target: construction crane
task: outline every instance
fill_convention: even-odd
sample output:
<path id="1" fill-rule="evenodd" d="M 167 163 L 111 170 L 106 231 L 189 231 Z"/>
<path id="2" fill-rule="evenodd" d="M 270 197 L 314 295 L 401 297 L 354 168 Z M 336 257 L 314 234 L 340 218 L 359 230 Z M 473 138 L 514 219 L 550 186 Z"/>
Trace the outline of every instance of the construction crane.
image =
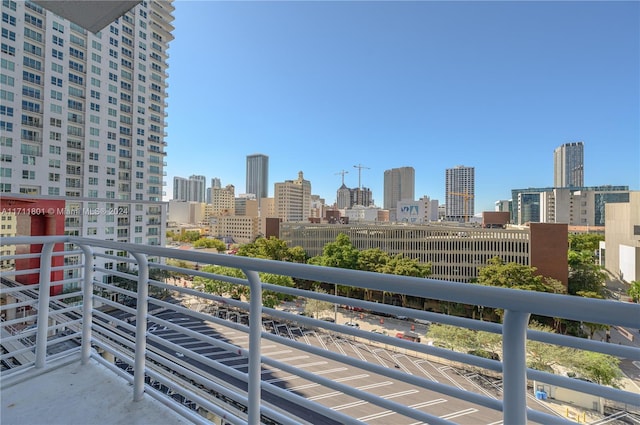
<path id="1" fill-rule="evenodd" d="M 341 175 L 342 177 L 342 185 L 344 185 L 344 175 L 349 173 L 347 172 L 349 171 L 343 170 L 339 171 L 341 172 L 335 173 L 337 175 Z"/>
<path id="2" fill-rule="evenodd" d="M 362 169 L 369 169 L 371 168 L 358 164 L 360 165 L 355 165 L 352 167 L 360 169 L 359 170 L 358 185 L 358 187 L 359 191 L 362 187 L 361 186 L 361 173 Z"/>
<path id="3" fill-rule="evenodd" d="M 474 195 L 468 194 L 470 193 L 449 192 L 449 195 L 460 196 L 464 199 L 463 209 L 465 222 L 468 222 L 469 218 L 468 213 L 468 201 L 474 199 Z"/>

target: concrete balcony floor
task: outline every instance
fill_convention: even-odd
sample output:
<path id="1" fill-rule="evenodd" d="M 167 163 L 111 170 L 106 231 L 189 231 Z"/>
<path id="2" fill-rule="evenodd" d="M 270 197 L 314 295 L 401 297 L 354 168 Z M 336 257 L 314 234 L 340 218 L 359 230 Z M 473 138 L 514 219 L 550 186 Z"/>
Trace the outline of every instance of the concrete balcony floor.
<path id="1" fill-rule="evenodd" d="M 25 374 L 16 382 L 3 382 L 1 395 L 2 403 L 0 422 L 5 425 L 86 425 L 187 424 L 192 423 L 147 394 L 138 402 L 133 401 L 131 385 L 127 381 L 94 360 L 85 365 L 80 364 L 79 358 L 74 358 L 75 362 L 54 364 L 47 366 L 47 371 L 35 375 L 31 373 Z"/>

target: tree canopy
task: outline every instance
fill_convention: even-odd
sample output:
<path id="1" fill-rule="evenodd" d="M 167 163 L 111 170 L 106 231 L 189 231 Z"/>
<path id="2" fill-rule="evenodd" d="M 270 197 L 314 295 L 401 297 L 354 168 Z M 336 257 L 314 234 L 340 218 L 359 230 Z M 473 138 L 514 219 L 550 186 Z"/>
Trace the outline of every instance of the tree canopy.
<path id="1" fill-rule="evenodd" d="M 212 279 L 196 276 L 194 282 L 195 285 L 203 285 L 204 291 L 210 293 L 221 296 L 228 296 L 235 299 L 239 299 L 242 297 L 250 298 L 251 294 L 248 286 L 233 283 L 220 279 Z M 239 269 L 227 267 L 211 265 L 203 267 L 202 271 L 222 276 L 227 276 L 237 278 L 246 279 L 245 274 Z M 292 278 L 288 276 L 276 275 L 268 273 L 259 273 L 259 277 L 262 282 L 277 285 L 291 287 L 294 285 Z M 278 305 L 287 298 L 287 295 L 277 292 L 265 290 L 262 293 L 262 302 L 264 306 L 272 308 Z"/>
<path id="2" fill-rule="evenodd" d="M 483 285 L 544 292 L 559 293 L 565 292 L 563 285 L 557 280 L 535 274 L 536 268 L 529 266 L 521 265 L 513 262 L 505 264 L 500 257 L 494 257 L 488 261 L 488 265 L 480 269 L 477 283 Z"/>
<path id="3" fill-rule="evenodd" d="M 606 275 L 600 266 L 595 263 L 593 253 L 586 251 L 570 251 L 568 257 L 569 268 L 568 289 L 569 294 L 576 295 L 581 295 L 590 292 L 594 293 L 601 297 L 604 295 L 604 283 L 606 279 Z"/>
<path id="4" fill-rule="evenodd" d="M 623 375 L 619 367 L 620 360 L 612 356 L 599 353 L 587 352 L 528 339 L 526 347 L 527 361 L 528 367 L 542 371 L 553 372 L 556 365 L 572 371 L 579 377 L 604 385 L 618 387 L 620 380 Z M 435 345 L 461 352 L 467 352 L 478 355 L 496 354 L 502 352 L 502 344 L 501 335 L 441 324 L 432 324 L 426 336 L 433 339 Z M 535 322 L 529 324 L 530 329 L 545 332 L 553 332 L 552 328 Z"/>
<path id="5" fill-rule="evenodd" d="M 629 289 L 627 291 L 627 295 L 632 298 L 633 301 L 637 303 L 640 302 L 640 281 L 633 281 L 629 284 L 631 285 Z"/>
<path id="6" fill-rule="evenodd" d="M 222 252 L 226 250 L 226 244 L 222 241 L 218 239 L 212 238 L 203 238 L 196 240 L 192 245 L 197 248 L 211 248 L 215 249 L 219 252 Z"/>
<path id="7" fill-rule="evenodd" d="M 569 245 L 570 251 L 579 252 L 584 251 L 588 251 L 593 255 L 595 251 L 599 249 L 599 243 L 604 240 L 604 236 L 596 234 L 583 233 L 581 234 L 569 234 Z"/>
<path id="8" fill-rule="evenodd" d="M 300 263 L 305 263 L 307 256 L 305 251 L 300 247 L 289 248 L 285 241 L 272 236 L 269 238 L 258 238 L 252 243 L 240 246 L 237 251 L 237 255 L 241 256 L 266 259 Z"/>
<path id="9" fill-rule="evenodd" d="M 336 238 L 335 242 L 331 242 L 325 245 L 321 256 L 314 257 L 308 261 L 310 264 L 347 269 L 357 269 L 359 255 L 359 251 L 353 246 L 349 238 L 346 234 L 341 233 Z"/>

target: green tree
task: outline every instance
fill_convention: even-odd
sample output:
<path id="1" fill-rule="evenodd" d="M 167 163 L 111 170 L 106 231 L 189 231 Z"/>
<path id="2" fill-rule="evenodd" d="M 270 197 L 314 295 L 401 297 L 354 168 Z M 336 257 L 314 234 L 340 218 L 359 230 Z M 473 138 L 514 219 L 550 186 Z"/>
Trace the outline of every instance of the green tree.
<path id="1" fill-rule="evenodd" d="M 493 333 L 480 331 L 443 324 L 432 324 L 428 329 L 427 337 L 434 339 L 434 345 L 450 349 L 461 352 L 468 352 L 482 357 L 493 358 L 501 352 L 501 335 Z"/>
<path id="2" fill-rule="evenodd" d="M 181 241 L 186 242 L 192 243 L 196 241 L 201 238 L 201 236 L 200 232 L 196 231 L 186 231 L 181 235 L 180 239 Z"/>
<path id="3" fill-rule="evenodd" d="M 194 242 L 193 246 L 197 248 L 207 248 L 211 249 L 211 248 L 215 249 L 219 252 L 224 252 L 226 249 L 226 244 L 219 239 L 211 238 L 201 238 Z"/>
<path id="4" fill-rule="evenodd" d="M 401 254 L 397 254 L 389 259 L 381 268 L 382 273 L 406 276 L 419 277 L 424 278 L 431 274 L 431 264 L 422 264 L 416 260 L 405 257 Z M 403 308 L 407 306 L 407 294 L 401 294 L 402 304 Z"/>
<path id="5" fill-rule="evenodd" d="M 280 304 L 281 302 L 291 298 L 289 295 L 274 291 L 263 290 L 262 295 L 262 304 L 266 307 L 273 308 Z M 281 286 L 292 287 L 294 286 L 294 281 L 290 276 L 286 276 L 267 273 L 259 273 L 260 280 L 264 283 L 267 283 Z M 249 298 L 250 296 L 250 290 L 249 292 Z"/>
<path id="6" fill-rule="evenodd" d="M 571 362 L 572 368 L 576 371 L 579 376 L 601 385 L 606 385 L 619 388 L 623 374 L 619 367 L 620 360 L 613 356 L 600 353 L 581 351 L 577 351 L 571 358 Z"/>
<path id="7" fill-rule="evenodd" d="M 250 299 L 250 290 L 248 286 L 235 284 L 219 279 L 212 279 L 196 276 L 193 282 L 197 285 L 203 285 L 205 292 L 221 296 L 229 296 L 235 299 L 239 299 L 243 296 Z M 203 268 L 205 272 L 242 279 L 246 279 L 245 275 L 241 270 L 234 268 L 211 265 Z M 259 273 L 260 282 L 283 286 L 293 287 L 294 283 L 292 277 L 265 273 Z M 266 307 L 273 308 L 289 297 L 288 295 L 275 291 L 264 290 L 262 293 L 262 304 Z"/>
<path id="8" fill-rule="evenodd" d="M 361 251 L 360 251 L 357 262 L 357 268 L 358 270 L 374 272 L 382 272 L 384 267 L 390 259 L 390 255 L 379 248 L 373 248 Z"/>
<path id="9" fill-rule="evenodd" d="M 567 360 L 572 356 L 575 350 L 569 348 L 541 342 L 533 340 L 528 340 L 526 345 L 527 355 L 527 361 L 528 367 L 542 371 L 553 372 L 553 365 L 566 364 Z M 540 324 L 536 322 L 530 322 L 529 329 L 545 332 L 553 333 L 554 329 L 548 326 Z"/>
<path id="10" fill-rule="evenodd" d="M 640 281 L 633 281 L 630 283 L 630 287 L 627 291 L 627 295 L 632 298 L 633 302 L 637 303 L 640 302 Z"/>
<path id="11" fill-rule="evenodd" d="M 428 277 L 431 273 L 431 264 L 422 264 L 416 260 L 405 257 L 401 254 L 397 254 L 389 259 L 384 266 L 381 267 L 381 272 L 389 274 L 418 277 Z"/>
<path id="12" fill-rule="evenodd" d="M 309 264 L 321 265 L 327 267 L 333 267 L 349 269 L 356 269 L 358 263 L 359 251 L 352 245 L 348 235 L 340 233 L 336 238 L 335 242 L 328 243 L 324 246 L 322 255 L 313 258 L 309 260 Z"/>
<path id="13" fill-rule="evenodd" d="M 606 275 L 600 266 L 595 264 L 593 255 L 587 251 L 579 251 L 581 252 L 570 251 L 568 257 L 569 268 L 568 287 L 569 294 L 578 296 L 580 292 L 592 292 L 602 296 L 604 295 L 604 287 L 603 285 L 606 280 Z"/>
<path id="14" fill-rule="evenodd" d="M 594 255 L 595 251 L 599 249 L 599 243 L 604 240 L 604 236 L 600 235 L 592 234 L 569 234 L 569 243 L 570 251 L 579 252 L 583 251 L 587 251 Z"/>
<path id="15" fill-rule="evenodd" d="M 285 242 L 273 236 L 269 238 L 258 238 L 252 243 L 244 245 L 238 248 L 237 255 L 241 256 L 291 262 L 304 263 L 307 257 L 306 252 L 300 247 L 289 248 Z"/>
<path id="16" fill-rule="evenodd" d="M 247 296 L 249 292 L 249 290 L 247 286 L 235 284 L 219 279 L 212 279 L 196 276 L 194 279 L 194 286 L 202 285 L 205 292 L 214 294 L 220 296 L 228 296 L 235 299 L 240 299 L 242 295 Z M 202 268 L 202 271 L 218 275 L 246 279 L 246 277 L 242 271 L 235 268 L 212 265 L 209 265 Z"/>
<path id="17" fill-rule="evenodd" d="M 437 323 L 434 324 L 430 325 L 427 334 L 428 337 L 434 340 L 434 345 L 457 351 L 468 351 L 471 345 L 469 341 L 475 338 L 473 330 L 456 326 Z"/>
<path id="18" fill-rule="evenodd" d="M 513 262 L 505 264 L 500 257 L 494 257 L 488 261 L 488 265 L 480 269 L 477 283 L 483 285 L 544 292 L 560 293 L 564 292 L 564 288 L 557 280 L 548 278 L 535 274 L 536 268 L 529 266 L 521 265 Z"/>
<path id="19" fill-rule="evenodd" d="M 334 304 L 330 302 L 316 299 L 314 298 L 308 298 L 305 304 L 304 311 L 305 315 L 316 318 L 319 318 L 321 313 L 328 311 L 330 311 L 334 308 Z M 327 292 L 317 286 L 314 292 L 326 294 Z"/>

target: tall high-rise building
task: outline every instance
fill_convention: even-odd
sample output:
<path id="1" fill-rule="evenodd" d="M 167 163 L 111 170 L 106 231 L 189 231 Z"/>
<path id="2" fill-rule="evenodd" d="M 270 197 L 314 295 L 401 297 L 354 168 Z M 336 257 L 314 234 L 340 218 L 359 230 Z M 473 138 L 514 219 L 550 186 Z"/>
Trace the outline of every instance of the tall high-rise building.
<path id="1" fill-rule="evenodd" d="M 584 147 L 583 142 L 572 142 L 563 144 L 554 150 L 554 187 L 584 187 Z"/>
<path id="2" fill-rule="evenodd" d="M 370 207 L 373 203 L 373 199 L 371 190 L 365 187 L 359 188 L 349 188 L 344 184 L 337 190 L 337 201 L 336 206 L 339 208 L 351 208 L 357 205 Z"/>
<path id="3" fill-rule="evenodd" d="M 352 208 L 351 190 L 343 183 L 337 192 L 337 197 L 336 206 L 341 209 L 348 208 Z"/>
<path id="4" fill-rule="evenodd" d="M 391 210 L 397 208 L 397 203 L 402 200 L 415 200 L 415 171 L 413 167 L 403 167 L 399 168 L 394 168 L 389 170 L 385 170 L 384 175 L 384 195 L 383 208 Z"/>
<path id="5" fill-rule="evenodd" d="M 297 180 L 288 180 L 274 185 L 274 199 L 276 212 L 276 216 L 284 222 L 306 222 L 311 214 L 311 183 L 303 178 L 303 172 L 299 171 Z"/>
<path id="6" fill-rule="evenodd" d="M 263 154 L 253 154 L 246 157 L 246 193 L 255 194 L 260 205 L 260 199 L 268 197 L 268 156 Z"/>
<path id="7" fill-rule="evenodd" d="M 215 177 L 211 179 L 211 188 L 214 188 L 219 189 L 222 187 L 221 184 L 221 179 L 217 177 Z"/>
<path id="8" fill-rule="evenodd" d="M 445 194 L 446 198 L 446 219 L 450 221 L 468 222 L 474 215 L 475 177 L 474 178 L 475 171 L 474 167 L 468 167 L 460 165 L 446 170 Z"/>
<path id="9" fill-rule="evenodd" d="M 206 198 L 205 202 L 210 205 L 212 201 L 212 190 L 215 189 L 220 189 L 221 187 L 221 179 L 217 177 L 215 177 L 211 179 L 211 185 L 210 187 L 206 189 Z"/>
<path id="10" fill-rule="evenodd" d="M 204 176 L 191 175 L 188 179 L 176 176 L 173 180 L 173 196 L 172 200 L 177 201 L 181 201 L 205 203 L 206 193 L 205 187 L 206 179 Z"/>
<path id="11" fill-rule="evenodd" d="M 0 192 L 35 197 L 42 195 L 65 200 L 69 211 L 102 211 L 106 213 L 68 217 L 64 226 L 67 234 L 155 245 L 162 244 L 166 211 L 162 198 L 165 144 L 164 138 L 168 58 L 167 50 L 172 39 L 173 6 L 171 1 L 143 1 L 100 31 L 93 33 L 57 15 L 32 1 L 2 1 L 2 107 L 0 111 L 0 143 L 2 154 Z"/>
<path id="12" fill-rule="evenodd" d="M 189 201 L 189 180 L 185 178 L 176 176 L 173 179 L 173 195 L 172 200 L 177 201 Z"/>
<path id="13" fill-rule="evenodd" d="M 190 190 L 192 191 L 192 201 L 197 202 L 204 203 L 206 199 L 206 177 L 203 175 L 191 175 L 189 178 L 192 182 Z"/>

